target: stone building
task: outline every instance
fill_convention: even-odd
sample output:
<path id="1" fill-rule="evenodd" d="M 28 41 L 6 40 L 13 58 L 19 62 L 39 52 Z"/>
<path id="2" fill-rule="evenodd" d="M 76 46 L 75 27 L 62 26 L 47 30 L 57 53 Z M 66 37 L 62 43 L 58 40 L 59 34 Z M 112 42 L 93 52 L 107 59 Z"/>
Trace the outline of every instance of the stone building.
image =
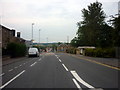
<path id="1" fill-rule="evenodd" d="M 21 43 L 25 43 L 25 40 L 19 37 L 15 37 L 15 30 L 12 29 L 12 30 L 2 25 L 0 26 L 1 28 L 0 35 L 2 36 L 2 41 L 1 39 L 2 44 L 2 48 L 6 49 L 8 43 L 12 42 Z M 2 34 L 3 35 L 1 35 L 1 34 Z"/>
<path id="2" fill-rule="evenodd" d="M 61 44 L 57 47 L 57 51 L 60 52 L 66 52 L 66 51 L 70 46 L 66 44 Z"/>
<path id="3" fill-rule="evenodd" d="M 15 30 L 11 30 L 8 28 L 4 26 L 0 26 L 2 27 L 2 47 L 5 48 L 6 48 L 7 44 L 10 42 L 11 38 L 15 37 Z"/>

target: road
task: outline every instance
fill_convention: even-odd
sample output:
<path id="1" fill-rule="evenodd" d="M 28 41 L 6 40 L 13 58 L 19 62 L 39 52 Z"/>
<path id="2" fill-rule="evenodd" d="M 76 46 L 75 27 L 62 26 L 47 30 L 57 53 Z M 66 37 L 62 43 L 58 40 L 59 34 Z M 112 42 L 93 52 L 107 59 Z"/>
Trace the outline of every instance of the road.
<path id="1" fill-rule="evenodd" d="M 88 89 L 93 88 L 100 90 L 106 90 L 104 89 L 109 88 L 108 90 L 111 88 L 118 88 L 118 74 L 120 71 L 107 67 L 91 62 L 81 59 L 76 58 L 64 53 L 45 53 L 40 56 L 41 57 L 36 57 L 26 58 L 17 62 L 16 62 L 3 66 L 2 70 L 3 70 L 1 75 L 0 76 L 1 78 L 2 76 L 2 85 L 0 88 L 66 88 L 80 90 Z"/>

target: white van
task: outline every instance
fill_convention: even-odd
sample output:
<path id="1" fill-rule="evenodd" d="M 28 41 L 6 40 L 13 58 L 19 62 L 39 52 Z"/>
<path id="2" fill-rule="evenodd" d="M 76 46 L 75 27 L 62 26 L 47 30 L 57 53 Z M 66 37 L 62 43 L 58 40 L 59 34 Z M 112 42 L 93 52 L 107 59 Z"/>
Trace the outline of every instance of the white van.
<path id="1" fill-rule="evenodd" d="M 28 53 L 28 57 L 33 56 L 39 57 L 37 56 L 39 56 L 39 52 L 37 48 L 29 48 Z"/>

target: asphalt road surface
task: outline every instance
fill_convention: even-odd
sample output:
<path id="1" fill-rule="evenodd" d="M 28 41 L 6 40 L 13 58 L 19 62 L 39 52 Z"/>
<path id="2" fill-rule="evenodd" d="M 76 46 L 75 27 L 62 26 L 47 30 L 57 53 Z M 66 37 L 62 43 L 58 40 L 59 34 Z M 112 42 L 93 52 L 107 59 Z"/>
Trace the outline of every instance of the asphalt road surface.
<path id="1" fill-rule="evenodd" d="M 1 73 L 0 77 L 2 77 L 2 86 L 0 87 L 1 89 L 6 88 L 65 88 L 67 89 L 68 88 L 81 90 L 94 88 L 96 90 L 104 90 L 108 88 L 118 88 L 118 76 L 120 71 L 118 70 L 112 69 L 108 67 L 103 66 L 95 63 L 73 57 L 67 54 L 63 53 L 45 53 L 40 56 L 41 57 L 37 57 L 25 58 L 24 60 L 20 60 L 17 62 L 16 62 L 3 66 L 2 71 L 2 75 Z"/>

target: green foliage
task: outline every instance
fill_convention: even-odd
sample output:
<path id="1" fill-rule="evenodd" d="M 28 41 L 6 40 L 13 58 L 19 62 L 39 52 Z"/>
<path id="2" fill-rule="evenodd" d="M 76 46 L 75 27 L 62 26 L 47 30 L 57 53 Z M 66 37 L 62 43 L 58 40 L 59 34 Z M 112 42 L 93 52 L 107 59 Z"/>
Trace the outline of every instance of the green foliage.
<path id="1" fill-rule="evenodd" d="M 16 57 L 25 56 L 26 54 L 26 45 L 24 44 L 12 43 L 10 43 L 7 45 L 7 49 L 8 53 L 11 57 Z"/>
<path id="2" fill-rule="evenodd" d="M 77 49 L 73 47 L 69 48 L 66 50 L 67 53 L 76 54 L 76 51 Z"/>
<path id="3" fill-rule="evenodd" d="M 114 31 L 113 37 L 114 39 L 114 44 L 115 46 L 119 46 L 120 48 L 120 41 L 119 43 L 120 39 L 120 14 L 118 17 L 114 17 L 113 21 Z"/>
<path id="4" fill-rule="evenodd" d="M 112 47 L 113 45 L 113 28 L 107 25 L 109 24 L 105 23 L 105 14 L 103 10 L 102 9 L 102 4 L 99 2 L 93 2 L 95 3 L 91 3 L 88 7 L 88 9 L 85 9 L 85 7 L 82 11 L 82 13 L 83 21 L 77 23 L 78 26 L 77 37 L 73 38 L 71 41 L 71 45 L 75 47 L 82 46 L 88 46 L 103 47 L 101 48 L 106 47 Z"/>
<path id="5" fill-rule="evenodd" d="M 115 57 L 115 48 L 97 48 L 95 49 L 85 49 L 85 55 L 87 56 L 100 57 L 104 57 L 109 58 L 107 57 L 111 58 Z"/>
<path id="6" fill-rule="evenodd" d="M 79 46 L 78 42 L 78 38 L 76 37 L 72 39 L 70 43 L 70 45 L 72 45 L 74 47 L 78 47 Z"/>

